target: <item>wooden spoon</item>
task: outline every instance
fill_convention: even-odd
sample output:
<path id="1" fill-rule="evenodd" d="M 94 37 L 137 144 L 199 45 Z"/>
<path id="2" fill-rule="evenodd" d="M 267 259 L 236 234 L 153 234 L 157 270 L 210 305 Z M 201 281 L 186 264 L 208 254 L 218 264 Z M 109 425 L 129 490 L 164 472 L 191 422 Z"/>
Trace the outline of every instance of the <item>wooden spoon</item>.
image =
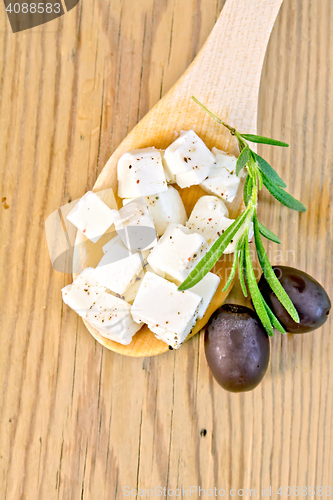
<path id="1" fill-rule="evenodd" d="M 190 99 L 193 95 L 220 118 L 241 131 L 248 133 L 256 133 L 259 86 L 264 57 L 272 28 L 283 0 L 227 0 L 222 12 L 208 39 L 198 55 L 183 75 L 171 89 L 134 128 L 112 155 L 102 171 L 94 187 L 94 191 L 98 192 L 112 188 L 115 198 L 103 200 L 113 208 L 122 206 L 117 195 L 117 181 L 116 168 L 118 160 L 124 153 L 133 149 L 153 146 L 164 149 L 172 142 L 180 131 L 192 129 L 202 138 L 209 148 L 215 146 L 238 156 L 237 144 L 226 129 L 218 124 Z M 96 340 L 109 349 L 125 355 L 136 356 L 153 356 L 167 351 L 168 347 L 164 342 L 157 340 L 152 332 L 145 326 L 135 335 L 130 345 L 124 346 L 101 336 L 88 322 L 84 320 L 87 327 Z M 231 260 L 226 256 L 213 269 L 221 277 L 221 283 L 205 315 L 197 324 L 190 337 L 201 330 L 211 315 L 226 299 L 228 292 L 222 292 L 230 267 Z M 101 248 L 93 244 L 79 232 L 77 239 L 78 257 L 82 268 L 97 264 L 102 255 Z M 206 193 L 196 186 L 180 191 L 188 216 L 198 198 Z M 231 218 L 235 218 L 240 212 L 242 207 L 242 192 L 240 188 L 236 199 L 228 206 Z"/>

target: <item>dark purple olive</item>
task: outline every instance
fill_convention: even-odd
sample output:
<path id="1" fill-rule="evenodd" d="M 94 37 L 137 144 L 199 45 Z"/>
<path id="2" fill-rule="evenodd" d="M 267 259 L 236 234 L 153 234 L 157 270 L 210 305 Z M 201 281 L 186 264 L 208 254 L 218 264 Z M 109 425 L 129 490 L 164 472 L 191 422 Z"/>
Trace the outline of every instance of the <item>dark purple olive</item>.
<path id="1" fill-rule="evenodd" d="M 253 390 L 262 380 L 268 367 L 270 354 L 270 346 L 267 334 L 255 312 L 244 306 L 227 304 L 218 309 L 211 317 L 205 329 L 205 352 L 208 365 L 217 382 L 225 389 L 232 392 L 241 392 Z"/>
<path id="2" fill-rule="evenodd" d="M 283 266 L 273 266 L 274 271 L 279 280 L 295 307 L 299 315 L 300 323 L 296 323 L 279 301 L 269 286 L 263 274 L 258 284 L 260 290 L 267 303 L 288 333 L 304 333 L 315 330 L 324 324 L 329 314 L 331 307 L 331 302 L 325 290 L 316 280 L 306 273 L 300 270 L 291 267 Z"/>

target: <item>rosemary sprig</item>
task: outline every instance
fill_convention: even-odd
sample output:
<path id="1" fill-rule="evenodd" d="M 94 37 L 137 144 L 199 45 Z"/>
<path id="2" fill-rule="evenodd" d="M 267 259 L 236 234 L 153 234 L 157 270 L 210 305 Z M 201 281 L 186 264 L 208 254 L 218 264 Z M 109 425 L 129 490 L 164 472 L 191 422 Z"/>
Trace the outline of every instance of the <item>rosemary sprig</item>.
<path id="1" fill-rule="evenodd" d="M 245 297 L 248 289 L 255 309 L 267 333 L 272 337 L 274 328 L 285 334 L 284 329 L 265 301 L 258 287 L 250 254 L 249 239 L 250 228 L 253 224 L 255 247 L 261 267 L 268 283 L 278 299 L 295 321 L 299 323 L 299 316 L 293 304 L 278 280 L 270 263 L 261 239 L 261 236 L 280 244 L 280 239 L 257 219 L 258 191 L 264 186 L 280 203 L 296 211 L 305 211 L 306 207 L 283 189 L 287 186 L 269 163 L 251 149 L 247 141 L 284 147 L 289 147 L 286 143 L 265 137 L 251 134 L 242 134 L 224 122 L 210 111 L 194 97 L 191 97 L 197 104 L 221 125 L 225 126 L 238 141 L 240 153 L 237 161 L 236 170 L 237 176 L 246 166 L 247 172 L 243 192 L 245 210 L 226 230 L 216 241 L 180 286 L 178 290 L 185 290 L 191 288 L 203 278 L 212 268 L 219 259 L 232 239 L 236 236 L 237 242 L 231 272 L 223 290 L 227 290 L 231 284 L 238 268 L 240 284 Z"/>

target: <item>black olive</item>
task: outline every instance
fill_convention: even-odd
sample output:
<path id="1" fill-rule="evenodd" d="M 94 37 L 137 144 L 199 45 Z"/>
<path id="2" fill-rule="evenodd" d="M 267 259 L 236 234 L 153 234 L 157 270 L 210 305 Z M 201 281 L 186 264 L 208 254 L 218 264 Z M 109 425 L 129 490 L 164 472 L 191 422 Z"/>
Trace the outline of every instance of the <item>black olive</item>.
<path id="1" fill-rule="evenodd" d="M 315 330 L 324 324 L 329 314 L 331 307 L 331 302 L 325 290 L 316 280 L 306 273 L 300 270 L 291 267 L 283 266 L 273 266 L 274 271 L 279 280 L 295 307 L 299 315 L 300 323 L 296 323 L 285 309 L 272 291 L 263 274 L 258 284 L 260 290 L 267 303 L 288 333 L 304 333 Z"/>
<path id="2" fill-rule="evenodd" d="M 249 391 L 255 388 L 261 381 L 266 373 L 269 362 L 270 352 L 269 338 L 259 319 L 254 311 L 244 306 L 227 304 L 218 309 L 211 317 L 205 329 L 205 352 L 207 361 L 213 375 L 219 384 L 228 391 L 237 392 Z"/>

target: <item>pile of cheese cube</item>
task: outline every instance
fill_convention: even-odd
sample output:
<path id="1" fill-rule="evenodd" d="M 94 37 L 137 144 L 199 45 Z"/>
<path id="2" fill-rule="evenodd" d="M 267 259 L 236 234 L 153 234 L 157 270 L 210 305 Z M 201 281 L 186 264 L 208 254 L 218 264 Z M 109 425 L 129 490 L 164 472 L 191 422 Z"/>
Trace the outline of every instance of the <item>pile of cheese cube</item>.
<path id="1" fill-rule="evenodd" d="M 190 333 L 198 319 L 202 318 L 217 289 L 220 279 L 216 274 L 209 273 L 190 290 L 178 291 L 180 285 L 214 242 L 233 221 L 223 200 L 231 202 L 235 197 L 241 179 L 235 174 L 237 158 L 215 148 L 211 152 L 197 135 L 192 130 L 182 133 L 165 151 L 149 148 L 134 150 L 123 155 L 118 162 L 118 194 L 123 200 L 123 207 L 118 210 L 112 210 L 93 192 L 86 193 L 68 215 L 68 219 L 91 241 L 96 242 L 113 224 L 117 234 L 103 247 L 104 255 L 96 268 L 86 268 L 73 283 L 62 289 L 64 302 L 90 323 L 104 337 L 125 345 L 130 343 L 134 334 L 145 324 L 160 339 L 174 348 L 178 348 Z M 209 195 L 199 198 L 188 220 L 179 191 L 173 187 L 174 182 L 181 188 L 199 184 Z M 234 252 L 238 239 L 237 234 L 224 253 Z"/>

